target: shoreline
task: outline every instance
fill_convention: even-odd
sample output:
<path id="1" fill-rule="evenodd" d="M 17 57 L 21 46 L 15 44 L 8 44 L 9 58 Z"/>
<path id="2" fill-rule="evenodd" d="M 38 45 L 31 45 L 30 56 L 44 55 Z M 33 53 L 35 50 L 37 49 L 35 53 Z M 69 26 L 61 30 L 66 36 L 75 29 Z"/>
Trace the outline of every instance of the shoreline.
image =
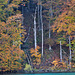
<path id="1" fill-rule="evenodd" d="M 75 73 L 75 71 L 48 71 L 42 70 L 44 71 L 22 71 L 24 72 L 18 71 L 11 71 L 13 72 L 9 71 L 5 72 L 0 72 L 0 74 L 35 74 L 48 73 Z"/>

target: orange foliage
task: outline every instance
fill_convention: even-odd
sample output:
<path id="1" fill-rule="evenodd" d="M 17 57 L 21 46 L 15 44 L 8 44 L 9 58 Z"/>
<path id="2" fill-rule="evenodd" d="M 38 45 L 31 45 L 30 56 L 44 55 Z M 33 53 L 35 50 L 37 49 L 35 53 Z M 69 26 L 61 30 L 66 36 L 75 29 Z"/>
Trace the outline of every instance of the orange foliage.
<path id="1" fill-rule="evenodd" d="M 75 21 L 74 23 L 75 19 L 75 16 L 74 18 L 75 14 L 74 15 L 75 8 L 74 10 L 75 6 L 74 8 L 75 4 L 75 0 L 71 0 L 71 2 L 67 2 L 66 5 L 70 7 L 66 7 L 64 8 L 65 11 L 65 8 L 66 8 L 66 11 L 61 12 L 63 13 L 59 15 L 59 16 L 54 23 L 54 25 L 52 27 L 53 32 L 57 31 L 57 33 L 59 33 L 63 31 L 66 33 L 65 36 L 69 35 L 73 36 L 75 29 Z"/>
<path id="2" fill-rule="evenodd" d="M 7 71 L 10 70 L 8 71 L 13 70 L 17 70 L 22 68 L 21 62 L 19 61 L 22 61 L 22 58 L 21 58 L 23 54 L 25 56 L 23 51 L 18 48 L 19 47 L 13 46 L 11 47 L 7 47 L 7 48 L 2 50 L 1 48 L 2 51 L 0 53 L 0 61 L 1 59 L 0 63 L 1 63 L 0 71 L 4 71 L 2 72 Z"/>
<path id="3" fill-rule="evenodd" d="M 36 49 L 31 48 L 30 50 L 31 56 L 32 57 L 36 59 L 33 59 L 33 64 L 39 65 L 41 62 L 41 55 L 38 51 L 39 48 L 40 50 L 40 47 L 38 45 Z"/>
<path id="4" fill-rule="evenodd" d="M 60 62 L 60 60 L 56 59 L 51 63 L 55 65 L 53 67 L 57 68 L 55 67 L 60 68 L 66 68 L 67 66 L 65 62 L 64 61 Z"/>
<path id="5" fill-rule="evenodd" d="M 19 48 L 19 46 L 21 43 L 20 39 L 21 40 L 20 34 L 23 33 L 21 34 L 25 35 L 25 31 L 21 25 L 23 24 L 21 24 L 22 18 L 22 14 L 18 14 L 13 16 L 12 16 L 7 19 L 6 23 L 4 22 L 0 22 L 0 31 L 1 29 L 0 34 L 0 40 L 1 38 L 0 43 L 0 71 L 1 71 L 5 72 L 3 71 L 17 70 L 22 68 L 22 66 L 21 62 L 23 61 L 22 57 L 26 58 L 24 57 L 26 57 L 24 51 Z M 24 38 L 23 36 L 22 40 Z"/>
<path id="6" fill-rule="evenodd" d="M 1 10 L 0 15 L 0 71 L 1 71 L 5 72 L 3 71 L 17 70 L 22 68 L 22 64 L 20 63 L 24 60 L 22 59 L 26 57 L 24 51 L 19 48 L 20 44 L 22 44 L 20 40 L 22 40 L 23 42 L 24 38 L 24 37 L 26 33 L 24 29 L 23 28 L 22 23 L 23 17 L 21 13 L 20 15 L 20 11 L 17 9 L 19 6 L 19 4 L 24 0 L 10 0 L 12 1 L 8 0 L 1 0 L 0 5 L 0 12 Z M 24 35 L 21 37 L 20 34 Z M 14 8 L 16 8 L 15 10 L 14 12 Z"/>

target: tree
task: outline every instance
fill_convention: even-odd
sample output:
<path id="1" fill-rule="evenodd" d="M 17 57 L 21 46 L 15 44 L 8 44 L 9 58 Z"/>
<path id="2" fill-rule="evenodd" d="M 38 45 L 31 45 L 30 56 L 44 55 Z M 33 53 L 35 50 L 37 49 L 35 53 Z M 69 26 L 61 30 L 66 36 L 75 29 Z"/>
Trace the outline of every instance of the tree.
<path id="1" fill-rule="evenodd" d="M 62 63 L 62 52 L 61 41 L 60 42 L 60 60 Z"/>
<path id="2" fill-rule="evenodd" d="M 43 55 L 43 23 L 42 19 L 43 21 L 42 14 L 42 0 L 41 2 L 40 11 L 40 15 L 41 19 L 40 17 L 41 21 L 41 25 L 42 35 L 42 57 Z"/>
<path id="3" fill-rule="evenodd" d="M 1 29 L 0 36 L 0 40 L 1 38 L 0 45 L 1 43 L 0 48 L 0 71 L 1 71 L 5 72 L 3 71 L 17 70 L 22 68 L 22 66 L 21 62 L 23 62 L 23 59 L 26 58 L 24 51 L 19 48 L 19 46 L 21 43 L 20 38 L 23 42 L 24 36 L 26 33 L 24 29 L 23 30 L 22 21 L 22 14 L 16 12 L 19 11 L 17 9 L 14 11 L 15 8 L 18 8 L 18 4 L 23 0 L 19 0 L 17 1 L 15 0 L 9 1 L 9 4 L 8 1 L 8 0 L 5 1 L 5 0 L 0 1 L 2 2 L 2 4 L 0 3 L 1 6 L 0 11 L 1 9 L 0 15 L 1 13 L 0 22 L 0 31 Z M 20 32 L 22 35 L 22 37 L 20 37 Z M 9 12 L 11 13 L 8 13 Z"/>
<path id="4" fill-rule="evenodd" d="M 69 53 L 70 51 L 69 60 L 69 65 L 71 70 L 71 60 L 72 62 L 71 57 L 72 59 L 71 50 L 71 46 L 70 35 L 69 38 Z"/>
<path id="5" fill-rule="evenodd" d="M 35 10 L 34 21 L 34 36 L 35 46 L 35 50 L 37 46 L 36 34 L 36 8 Z"/>
<path id="6" fill-rule="evenodd" d="M 51 0 L 45 0 L 43 3 L 44 10 L 43 11 L 44 15 L 43 13 L 44 20 L 44 24 L 45 24 L 44 27 L 46 33 L 45 36 L 46 34 L 46 39 L 48 39 L 44 42 L 48 42 L 47 43 L 49 46 L 49 48 L 47 49 L 51 50 L 51 47 L 53 44 L 52 45 L 53 41 L 52 43 L 53 39 L 57 39 L 56 38 L 53 34 L 54 34 L 52 31 L 51 26 L 53 25 L 53 21 L 55 21 L 55 20 L 62 11 L 63 10 L 62 7 L 63 9 L 63 4 L 64 2 L 60 0 L 56 0 L 58 1 L 54 0 L 53 1 Z M 46 22 L 47 23 L 45 23 L 45 22 Z M 48 37 L 47 38 L 47 36 L 48 36 Z"/>
<path id="7" fill-rule="evenodd" d="M 0 52 L 1 59 L 0 57 L 1 62 L 0 60 L 1 64 L 0 64 L 1 66 L 2 64 L 1 69 L 0 71 L 15 70 L 17 70 L 19 65 L 20 69 L 21 69 L 21 62 L 20 61 L 24 60 L 22 58 L 23 54 L 25 57 L 24 50 L 23 52 L 20 48 L 19 50 L 19 45 L 21 44 L 20 40 L 21 38 L 19 34 L 23 32 L 25 30 L 21 29 L 22 27 L 21 28 L 21 23 L 18 23 L 21 21 L 17 20 L 19 21 L 16 25 L 16 19 L 20 18 L 21 16 L 19 13 L 18 15 L 10 17 L 8 19 L 6 23 L 2 22 L 1 21 L 0 27 L 1 31 L 0 34 L 1 38 L 0 36 L 1 41 Z M 5 58 L 6 56 L 6 60 Z"/>
<path id="8" fill-rule="evenodd" d="M 66 4 L 66 6 L 63 11 L 59 16 L 54 23 L 53 27 L 52 25 L 53 29 L 53 32 L 57 32 L 58 36 L 59 35 L 61 36 L 57 38 L 61 40 L 62 40 L 63 44 L 67 44 L 67 46 L 69 46 L 70 53 L 70 57 L 69 60 L 70 62 L 68 63 L 71 64 L 71 48 L 73 50 L 75 50 L 74 43 L 70 43 L 74 41 L 75 33 L 75 17 L 73 16 L 75 16 L 74 12 L 75 12 L 74 6 L 75 6 L 74 2 L 75 4 L 75 1 L 73 0 L 72 1 L 68 1 Z M 68 41 L 66 41 L 64 43 L 64 39 L 67 40 L 67 39 L 69 35 L 69 43 L 68 45 Z M 71 69 L 71 65 L 70 64 L 70 67 Z"/>
<path id="9" fill-rule="evenodd" d="M 51 1 L 51 5 L 49 9 L 49 16 L 52 20 L 53 15 L 52 6 L 52 0 Z M 51 34 L 50 25 L 50 18 L 49 20 L 49 40 L 51 38 Z M 49 44 L 49 50 L 51 50 L 51 46 Z M 51 15 L 50 13 L 51 11 Z"/>
<path id="10" fill-rule="evenodd" d="M 24 0 L 17 0 L 19 1 L 14 0 L 10 1 L 11 0 L 1 0 L 0 5 L 1 6 L 0 9 L 1 10 L 0 15 L 1 15 L 0 20 L 2 21 L 6 21 L 9 16 L 14 15 L 18 12 L 18 13 L 20 12 L 16 9 L 20 6 L 17 4 L 19 4 Z M 14 10 L 15 8 L 15 12 Z"/>
<path id="11" fill-rule="evenodd" d="M 40 11 L 39 13 L 40 9 L 40 7 L 39 3 L 40 5 L 40 0 L 38 0 L 38 19 L 39 31 L 41 29 L 40 22 Z"/>
<path id="12" fill-rule="evenodd" d="M 31 56 L 33 59 L 33 60 L 32 60 L 34 65 L 40 65 L 41 61 L 41 55 L 38 50 L 41 48 L 38 46 L 37 45 L 36 49 L 31 48 L 30 50 Z M 33 57 L 34 57 L 35 58 L 33 58 Z"/>

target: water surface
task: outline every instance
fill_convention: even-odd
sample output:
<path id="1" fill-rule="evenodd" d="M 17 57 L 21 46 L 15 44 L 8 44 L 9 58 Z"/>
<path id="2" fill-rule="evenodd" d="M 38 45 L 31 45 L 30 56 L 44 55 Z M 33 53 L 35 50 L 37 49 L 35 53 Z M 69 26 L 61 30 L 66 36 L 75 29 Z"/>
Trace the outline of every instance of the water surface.
<path id="1" fill-rule="evenodd" d="M 75 73 L 42 73 L 40 74 L 2 74 L 5 75 L 75 75 Z"/>

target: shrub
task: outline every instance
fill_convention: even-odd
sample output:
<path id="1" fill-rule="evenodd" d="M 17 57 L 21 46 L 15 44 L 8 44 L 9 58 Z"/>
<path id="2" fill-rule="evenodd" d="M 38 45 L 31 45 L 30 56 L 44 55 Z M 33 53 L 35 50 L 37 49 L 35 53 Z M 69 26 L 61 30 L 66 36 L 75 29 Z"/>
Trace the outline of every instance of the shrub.
<path id="1" fill-rule="evenodd" d="M 31 65 L 27 64 L 26 65 L 24 69 L 24 70 L 28 71 L 32 71 Z"/>

